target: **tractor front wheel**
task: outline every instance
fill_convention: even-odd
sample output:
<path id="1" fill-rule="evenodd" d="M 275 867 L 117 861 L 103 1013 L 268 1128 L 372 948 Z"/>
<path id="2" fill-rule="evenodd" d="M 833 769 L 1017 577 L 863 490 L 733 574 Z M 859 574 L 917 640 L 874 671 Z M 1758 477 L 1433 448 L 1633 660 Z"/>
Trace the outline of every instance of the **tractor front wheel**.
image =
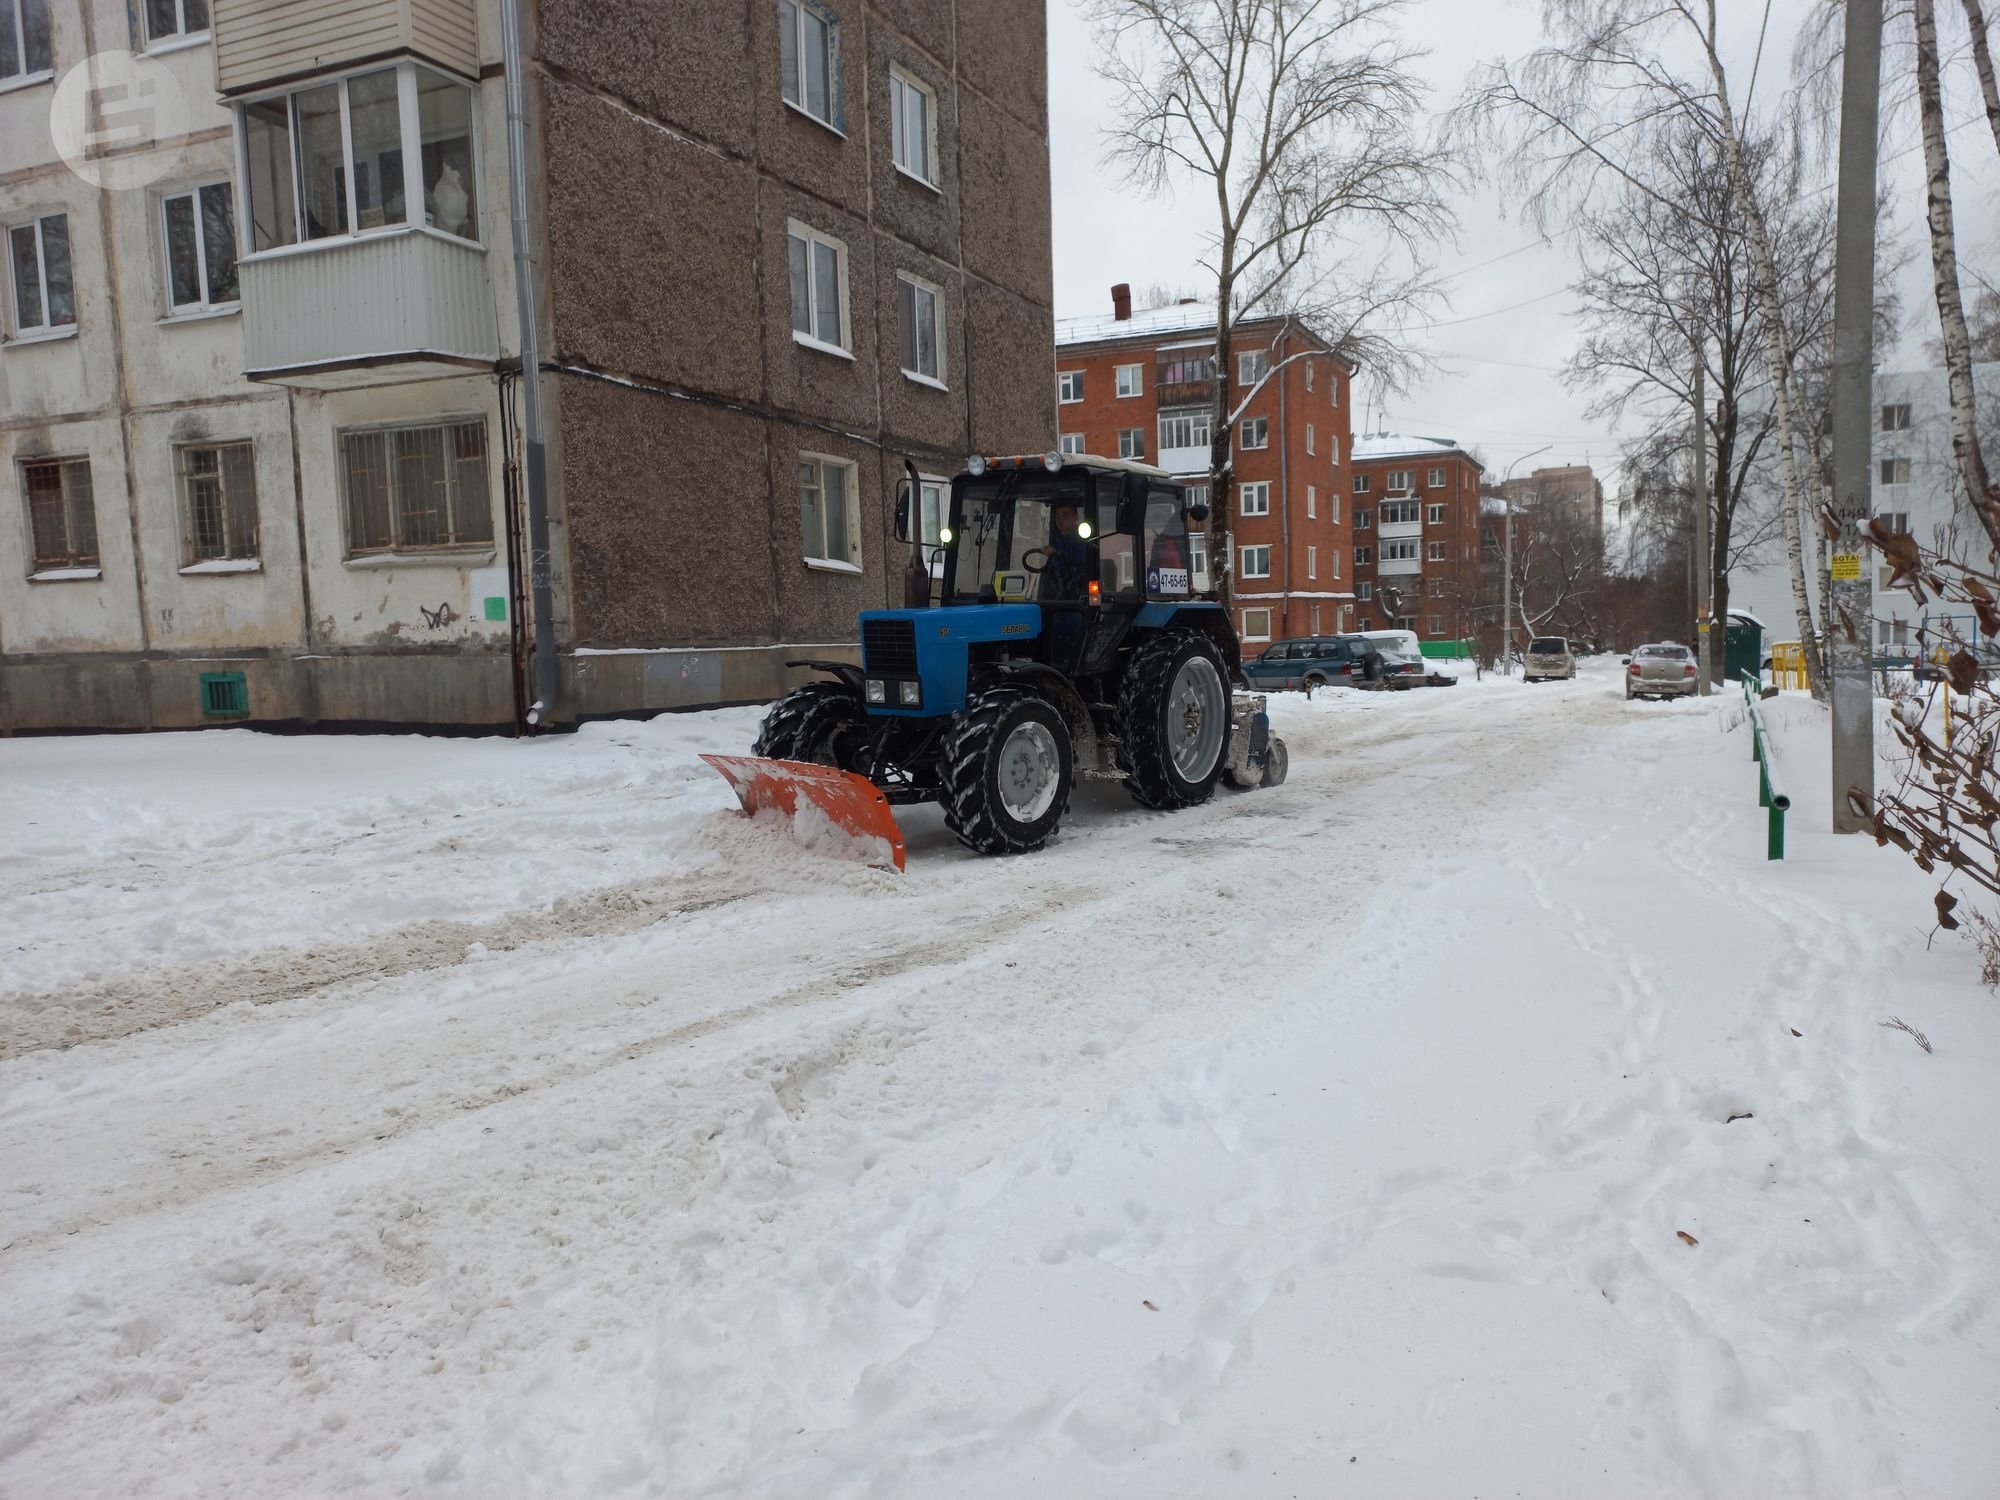
<path id="1" fill-rule="evenodd" d="M 842 742 L 865 725 L 866 714 L 860 699 L 842 682 L 817 680 L 798 687 L 772 707 L 764 719 L 752 752 L 755 756 L 851 769 L 841 758 Z"/>
<path id="2" fill-rule="evenodd" d="M 1055 831 L 1068 806 L 1074 773 L 1071 737 L 1063 715 L 1047 701 L 1017 688 L 1000 688 L 977 695 L 953 718 L 942 747 L 943 786 L 941 799 L 947 825 L 962 844 L 978 853 L 993 855 L 1027 852 L 1041 848 Z"/>
<path id="3" fill-rule="evenodd" d="M 1172 629 L 1139 645 L 1129 662 L 1120 691 L 1117 723 L 1120 762 L 1127 773 L 1126 785 L 1136 801 L 1150 808 L 1167 811 L 1207 802 L 1226 761 L 1231 732 L 1231 697 L 1221 660 L 1212 642 L 1199 632 Z"/>

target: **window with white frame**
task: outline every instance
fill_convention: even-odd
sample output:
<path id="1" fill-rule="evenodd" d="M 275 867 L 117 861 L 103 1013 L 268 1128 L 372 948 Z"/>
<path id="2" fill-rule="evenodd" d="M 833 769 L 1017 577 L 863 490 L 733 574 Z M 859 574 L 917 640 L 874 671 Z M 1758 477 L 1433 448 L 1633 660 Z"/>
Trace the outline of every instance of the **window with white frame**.
<path id="1" fill-rule="evenodd" d="M 149 47 L 168 41 L 198 37 L 209 29 L 209 0 L 144 0 L 142 8 L 146 43 Z"/>
<path id="2" fill-rule="evenodd" d="M 1145 449 L 1143 428 L 1121 429 L 1118 434 L 1118 454 L 1119 458 L 1139 460 L 1145 458 Z"/>
<path id="3" fill-rule="evenodd" d="M 1321 607 L 1318 603 L 1314 603 L 1309 606 L 1310 631 L 1317 636 L 1321 631 Z"/>
<path id="4" fill-rule="evenodd" d="M 52 69 L 51 31 L 48 0 L 0 0 L 0 83 L 50 73 Z"/>
<path id="5" fill-rule="evenodd" d="M 1205 530 L 1190 530 L 1189 535 L 1189 555 L 1192 580 L 1197 592 L 1205 591 L 1212 585 L 1208 573 L 1208 538 Z M 1202 503 L 1206 503 L 1206 493 L 1204 489 Z M 1190 497 L 1188 504 L 1196 503 Z"/>
<path id="6" fill-rule="evenodd" d="M 1881 422 L 1881 430 L 1885 432 L 1908 430 L 1912 425 L 1912 408 L 1909 403 L 1883 405 L 1880 410 Z"/>
<path id="7" fill-rule="evenodd" d="M 1441 541 L 1432 541 L 1427 544 L 1427 561 L 1441 562 L 1448 560 L 1448 543 Z"/>
<path id="8" fill-rule="evenodd" d="M 854 463 L 826 455 L 801 453 L 798 464 L 803 551 L 806 562 L 833 564 L 859 571 L 860 562 L 860 537 L 857 504 L 859 471 Z"/>
<path id="9" fill-rule="evenodd" d="M 247 102 L 239 108 L 240 147 L 252 253 L 297 243 L 413 225 L 473 241 L 481 239 L 471 86 L 416 63 L 401 63 Z M 410 200 L 407 178 L 411 161 L 420 173 L 414 205 Z"/>
<path id="10" fill-rule="evenodd" d="M 788 254 L 793 336 L 797 343 L 845 354 L 851 348 L 846 276 L 846 245 L 794 220 L 788 223 Z"/>
<path id="11" fill-rule="evenodd" d="M 1161 450 L 1208 446 L 1212 443 L 1212 415 L 1208 411 L 1196 412 L 1163 413 L 1158 420 Z"/>
<path id="12" fill-rule="evenodd" d="M 1270 483 L 1266 481 L 1243 482 L 1239 487 L 1239 514 L 1244 517 L 1268 516 L 1270 510 Z"/>
<path id="13" fill-rule="evenodd" d="M 1065 455 L 1082 455 L 1086 452 L 1085 433 L 1064 433 L 1059 436 L 1059 451 Z"/>
<path id="14" fill-rule="evenodd" d="M 1328 514 L 1331 524 L 1338 526 L 1340 522 L 1340 504 L 1337 490 L 1330 492 Z"/>
<path id="15" fill-rule="evenodd" d="M 1238 385 L 1246 391 L 1270 372 L 1270 358 L 1268 350 L 1252 350 L 1238 354 Z"/>
<path id="16" fill-rule="evenodd" d="M 1317 578 L 1317 547 L 1309 544 L 1307 548 L 1307 579 L 1312 580 Z"/>
<path id="17" fill-rule="evenodd" d="M 1418 542 L 1415 538 L 1385 540 L 1381 545 L 1381 557 L 1383 561 L 1414 561 L 1419 559 Z"/>
<path id="18" fill-rule="evenodd" d="M 1254 642 L 1269 641 L 1271 633 L 1271 612 L 1267 607 L 1258 609 L 1244 609 L 1241 614 L 1242 626 L 1242 640 Z"/>
<path id="19" fill-rule="evenodd" d="M 1905 457 L 1879 460 L 1879 475 L 1880 483 L 1886 486 L 1903 486 L 1910 484 L 1911 470 L 1911 461 Z"/>
<path id="20" fill-rule="evenodd" d="M 1317 499 L 1315 486 L 1308 484 L 1306 488 L 1306 519 L 1317 519 Z"/>
<path id="21" fill-rule="evenodd" d="M 1341 559 L 1339 549 L 1330 550 L 1329 559 L 1329 576 L 1337 581 L 1341 575 Z"/>
<path id="22" fill-rule="evenodd" d="M 1429 467 L 1427 478 L 1427 488 L 1443 488 L 1446 484 L 1446 470 L 1440 466 Z"/>
<path id="23" fill-rule="evenodd" d="M 22 491 L 28 514 L 32 550 L 31 571 L 35 575 L 72 570 L 97 570 L 99 558 L 90 464 L 88 458 L 52 458 L 23 462 L 20 466 Z"/>
<path id="24" fill-rule="evenodd" d="M 8 226 L 7 243 L 15 334 L 21 337 L 53 335 L 73 328 L 77 322 L 67 214 L 57 212 Z"/>
<path id="25" fill-rule="evenodd" d="M 1418 503 L 1413 500 L 1385 500 L 1380 507 L 1380 519 L 1383 526 L 1417 523 L 1419 516 Z"/>
<path id="26" fill-rule="evenodd" d="M 403 426 L 342 431 L 340 445 L 347 511 L 349 556 L 491 547 L 493 540 L 485 422 L 481 417 Z"/>
<path id="27" fill-rule="evenodd" d="M 940 311 L 941 293 L 935 286 L 899 272 L 897 289 L 901 332 L 903 373 L 910 378 L 939 385 L 944 383 L 944 361 Z"/>
<path id="28" fill-rule="evenodd" d="M 1122 364 L 1115 367 L 1115 390 L 1117 398 L 1134 398 L 1143 395 L 1143 368 L 1142 364 Z"/>
<path id="29" fill-rule="evenodd" d="M 1447 627 L 1444 617 L 1436 615 L 1428 616 L 1427 625 L 1427 633 L 1434 637 L 1441 637 L 1446 633 Z"/>
<path id="30" fill-rule="evenodd" d="M 1357 601 L 1363 602 L 1373 600 L 1373 581 L 1360 581 L 1355 584 L 1355 593 Z"/>
<path id="31" fill-rule="evenodd" d="M 935 548 L 943 545 L 942 533 L 948 510 L 949 485 L 944 479 L 919 475 L 918 502 L 912 514 L 917 527 L 916 537 L 924 546 Z M 899 494 L 906 497 L 909 491 L 909 484 L 906 478 L 899 486 Z M 933 559 L 940 567 L 942 559 Z"/>
<path id="32" fill-rule="evenodd" d="M 1357 567 L 1371 566 L 1373 562 L 1373 551 L 1371 546 L 1357 546 L 1354 550 L 1354 562 Z"/>
<path id="33" fill-rule="evenodd" d="M 1884 528 L 1892 533 L 1899 534 L 1909 534 L 1909 512 L 1885 512 L 1877 516 Z"/>
<path id="34" fill-rule="evenodd" d="M 181 494 L 184 531 L 183 564 L 192 567 L 205 563 L 255 561 L 259 556 L 259 524 L 252 443 L 244 442 L 186 445 L 175 449 L 176 468 Z"/>
<path id="35" fill-rule="evenodd" d="M 1391 493 L 1407 491 L 1412 488 L 1412 471 L 1404 470 L 1391 470 L 1386 473 L 1385 489 Z"/>
<path id="36" fill-rule="evenodd" d="M 1239 425 L 1241 447 L 1246 450 L 1258 450 L 1268 448 L 1269 444 L 1268 418 L 1263 416 L 1244 418 Z"/>
<path id="37" fill-rule="evenodd" d="M 938 181 L 935 141 L 935 95 L 931 89 L 898 68 L 892 67 L 890 77 L 892 140 L 892 162 L 900 170 L 934 188 Z"/>
<path id="38" fill-rule="evenodd" d="M 1242 576 L 1247 579 L 1270 577 L 1270 548 L 1269 544 L 1245 545 L 1239 549 Z"/>
<path id="39" fill-rule="evenodd" d="M 1446 517 L 1447 506 L 1443 504 L 1429 504 L 1426 508 L 1426 516 L 1427 524 L 1434 525 L 1444 524 Z"/>
<path id="40" fill-rule="evenodd" d="M 1355 530 L 1367 530 L 1372 528 L 1374 514 L 1372 508 L 1360 507 L 1353 512 L 1353 526 Z"/>
<path id="41" fill-rule="evenodd" d="M 1353 494 L 1366 494 L 1370 492 L 1371 484 L 1370 475 L 1358 473 L 1353 476 L 1351 487 Z"/>
<path id="42" fill-rule="evenodd" d="M 1436 598 L 1445 597 L 1447 579 L 1441 576 L 1432 575 L 1426 581 L 1426 591 L 1429 596 Z"/>
<path id="43" fill-rule="evenodd" d="M 844 129 L 839 54 L 839 25 L 832 11 L 812 0 L 778 0 L 780 43 L 781 89 L 784 101 L 836 130 Z"/>
<path id="44" fill-rule="evenodd" d="M 1329 459 L 1336 464 L 1340 462 L 1340 446 L 1338 434 L 1329 434 Z"/>
<path id="45" fill-rule="evenodd" d="M 1316 455 L 1315 430 L 1313 424 L 1307 423 L 1305 429 L 1305 446 L 1308 456 Z"/>
<path id="46" fill-rule="evenodd" d="M 1309 359 L 1304 362 L 1304 388 L 1309 393 L 1314 390 L 1315 382 L 1315 361 Z"/>
<path id="47" fill-rule="evenodd" d="M 1083 401 L 1084 385 L 1084 377 L 1082 371 L 1070 371 L 1058 373 L 1058 399 L 1060 404 L 1073 404 Z"/>
<path id="48" fill-rule="evenodd" d="M 236 305 L 239 301 L 233 197 L 229 183 L 221 182 L 167 195 L 161 199 L 168 305 L 171 313 L 195 312 Z"/>

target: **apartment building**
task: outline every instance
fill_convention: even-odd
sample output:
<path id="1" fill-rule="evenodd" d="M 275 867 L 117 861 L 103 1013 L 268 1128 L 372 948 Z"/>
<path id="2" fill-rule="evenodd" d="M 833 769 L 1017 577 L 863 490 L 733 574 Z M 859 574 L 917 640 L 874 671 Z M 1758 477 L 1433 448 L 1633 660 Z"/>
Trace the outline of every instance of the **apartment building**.
<path id="1" fill-rule="evenodd" d="M 1483 465 L 1452 438 L 1379 433 L 1355 440 L 1350 492 L 1354 581 L 1358 629 L 1397 628 L 1413 630 L 1424 640 L 1458 640 L 1473 636 L 1480 603 L 1480 488 Z"/>
<path id="2" fill-rule="evenodd" d="M 1232 333 L 1238 393 L 1269 377 L 1241 415 L 1234 438 L 1236 512 L 1232 520 L 1235 623 L 1247 651 L 1271 640 L 1350 628 L 1354 598 L 1346 562 L 1348 531 L 1344 499 L 1349 452 L 1349 383 L 1354 371 L 1313 334 L 1284 318 L 1236 323 Z M 1056 360 L 1058 442 L 1063 451 L 1140 459 L 1184 478 L 1198 497 L 1206 491 L 1212 453 L 1216 320 L 1212 308 L 1193 302 L 1134 313 L 1128 286 L 1114 287 L 1111 315 L 1058 321 Z M 1195 536 L 1197 587 L 1207 586 L 1206 535 Z"/>
<path id="3" fill-rule="evenodd" d="M 1503 481 L 1497 490 L 1523 509 L 1550 515 L 1559 507 L 1563 513 L 1562 524 L 1581 528 L 1582 534 L 1592 537 L 1601 556 L 1604 537 L 1604 486 L 1589 465 L 1562 465 L 1537 468 L 1526 475 Z"/>
<path id="4" fill-rule="evenodd" d="M 523 394 L 510 207 L 502 0 L 0 0 L 0 228 L 7 235 L 7 301 L 0 336 L 0 524 L 0 730 L 178 727 L 217 722 L 508 727 L 523 721 L 532 635 L 523 508 Z M 526 207 L 535 272 L 559 688 L 551 720 L 769 697 L 788 683 L 787 656 L 851 652 L 857 610 L 900 600 L 903 560 L 890 526 L 906 455 L 938 487 L 970 450 L 1043 450 L 1055 441 L 1044 16 L 1038 0 L 755 0 L 522 1 Z"/>

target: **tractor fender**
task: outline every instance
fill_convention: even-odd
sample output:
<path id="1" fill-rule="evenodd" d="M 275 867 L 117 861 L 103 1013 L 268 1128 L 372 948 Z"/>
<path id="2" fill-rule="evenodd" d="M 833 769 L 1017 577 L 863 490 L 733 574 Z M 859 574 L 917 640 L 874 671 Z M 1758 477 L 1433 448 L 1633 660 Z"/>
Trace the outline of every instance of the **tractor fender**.
<path id="1" fill-rule="evenodd" d="M 1054 667 L 1031 661 L 1009 660 L 990 664 L 990 670 L 1001 678 L 1033 687 L 1059 709 L 1068 725 L 1072 741 L 1074 761 L 1080 772 L 1099 766 L 1101 746 L 1090 710 L 1070 679 Z"/>
<path id="2" fill-rule="evenodd" d="M 1142 606 L 1132 621 L 1135 630 L 1163 631 L 1171 629 L 1194 629 L 1208 636 L 1215 645 L 1224 663 L 1228 677 L 1235 680 L 1240 674 L 1240 645 L 1227 613 L 1219 603 L 1199 600 L 1184 603 L 1150 602 Z"/>
<path id="3" fill-rule="evenodd" d="M 850 662 L 819 660 L 788 660 L 783 663 L 788 668 L 801 668 L 825 672 L 835 677 L 848 687 L 858 699 L 862 697 L 864 689 L 864 675 L 862 667 Z"/>

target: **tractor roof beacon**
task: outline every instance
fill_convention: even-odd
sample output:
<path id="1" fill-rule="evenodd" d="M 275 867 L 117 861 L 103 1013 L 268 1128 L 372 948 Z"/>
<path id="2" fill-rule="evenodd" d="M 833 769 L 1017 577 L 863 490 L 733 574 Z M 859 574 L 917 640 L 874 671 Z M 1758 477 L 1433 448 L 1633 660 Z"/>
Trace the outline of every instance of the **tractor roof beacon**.
<path id="1" fill-rule="evenodd" d="M 776 704 L 765 717 L 753 759 L 713 757 L 750 809 L 806 796 L 850 831 L 881 835 L 902 855 L 889 805 L 935 800 L 960 843 L 983 854 L 1037 850 L 1058 827 L 1077 777 L 1120 778 L 1140 804 L 1165 811 L 1202 803 L 1225 772 L 1235 786 L 1276 785 L 1288 766 L 1282 742 L 1271 736 L 1262 697 L 1231 692 L 1240 662 L 1237 638 L 1220 603 L 1194 594 L 1187 522 L 1208 517 L 1165 472 L 1125 461 L 1051 454 L 972 458 L 952 482 L 949 512 L 933 538 L 911 538 L 910 485 L 897 510 L 897 537 L 914 548 L 909 576 L 920 607 L 864 611 L 859 618 L 863 663 L 808 662 L 832 679 L 805 684 Z"/>

